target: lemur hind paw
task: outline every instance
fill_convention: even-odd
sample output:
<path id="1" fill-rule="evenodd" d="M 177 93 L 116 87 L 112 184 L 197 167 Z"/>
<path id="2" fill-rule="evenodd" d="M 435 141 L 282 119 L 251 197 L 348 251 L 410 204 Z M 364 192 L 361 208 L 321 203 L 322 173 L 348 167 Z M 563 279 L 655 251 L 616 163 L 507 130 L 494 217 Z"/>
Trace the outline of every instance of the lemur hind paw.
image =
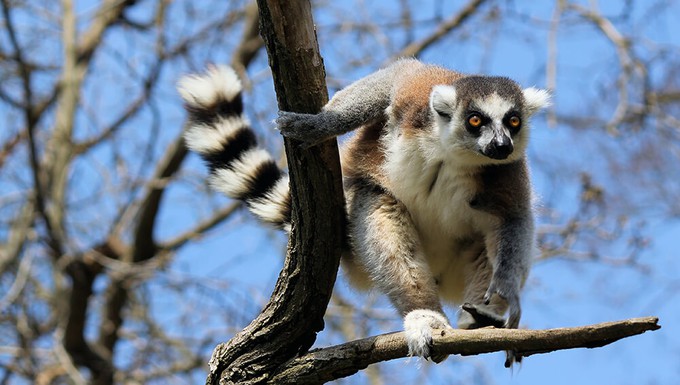
<path id="1" fill-rule="evenodd" d="M 489 309 L 484 305 L 478 305 L 469 303 L 465 303 L 460 308 L 467 313 L 462 313 L 457 325 L 462 329 L 474 329 L 492 326 L 496 328 L 503 328 L 507 322 L 502 316 L 495 313 Z"/>
<path id="2" fill-rule="evenodd" d="M 441 313 L 432 310 L 422 309 L 418 309 L 410 312 L 404 317 L 404 328 L 410 356 L 419 356 L 437 363 L 444 361 L 449 356 L 445 354 L 433 354 L 432 349 L 433 344 L 432 335 L 432 329 L 443 329 L 451 327 L 446 317 Z"/>

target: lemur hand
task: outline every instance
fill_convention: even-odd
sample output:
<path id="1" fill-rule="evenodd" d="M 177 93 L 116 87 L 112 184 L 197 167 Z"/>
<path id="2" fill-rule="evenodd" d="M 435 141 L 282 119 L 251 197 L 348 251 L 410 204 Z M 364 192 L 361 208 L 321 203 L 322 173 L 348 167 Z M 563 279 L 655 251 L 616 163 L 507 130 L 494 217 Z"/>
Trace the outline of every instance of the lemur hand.
<path id="1" fill-rule="evenodd" d="M 484 303 L 489 304 L 492 295 L 496 294 L 506 301 L 508 305 L 509 316 L 505 326 L 507 328 L 517 328 L 521 317 L 521 307 L 519 297 L 520 285 L 516 278 L 504 277 L 495 274 L 484 297 Z M 515 363 L 520 363 L 522 359 L 521 355 L 509 349 L 506 353 L 505 367 L 510 367 Z"/>
<path id="2" fill-rule="evenodd" d="M 517 278 L 513 277 L 501 276 L 494 274 L 489 287 L 484 297 L 484 303 L 488 305 L 493 294 L 497 294 L 504 300 L 507 302 L 509 315 L 508 319 L 505 325 L 506 328 L 517 328 L 521 317 L 520 293 L 520 285 Z"/>
<path id="3" fill-rule="evenodd" d="M 307 147 L 320 143 L 332 137 L 328 135 L 324 122 L 317 114 L 309 114 L 286 112 L 281 111 L 276 121 L 277 127 L 283 136 L 304 142 Z"/>

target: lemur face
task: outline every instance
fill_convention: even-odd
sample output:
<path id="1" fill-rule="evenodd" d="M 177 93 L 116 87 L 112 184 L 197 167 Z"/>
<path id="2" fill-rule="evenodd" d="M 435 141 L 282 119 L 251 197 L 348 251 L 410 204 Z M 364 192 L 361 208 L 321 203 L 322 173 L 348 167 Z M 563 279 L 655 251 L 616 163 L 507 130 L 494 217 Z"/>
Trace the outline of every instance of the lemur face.
<path id="1" fill-rule="evenodd" d="M 430 97 L 430 105 L 434 115 L 436 129 L 445 148 L 450 149 L 453 156 L 463 156 L 481 164 L 511 162 L 523 156 L 528 140 L 528 120 L 536 111 L 547 105 L 549 97 L 548 92 L 531 88 L 523 90 L 513 81 L 507 78 L 497 77 L 470 76 L 458 80 L 451 85 L 441 85 L 434 88 Z"/>

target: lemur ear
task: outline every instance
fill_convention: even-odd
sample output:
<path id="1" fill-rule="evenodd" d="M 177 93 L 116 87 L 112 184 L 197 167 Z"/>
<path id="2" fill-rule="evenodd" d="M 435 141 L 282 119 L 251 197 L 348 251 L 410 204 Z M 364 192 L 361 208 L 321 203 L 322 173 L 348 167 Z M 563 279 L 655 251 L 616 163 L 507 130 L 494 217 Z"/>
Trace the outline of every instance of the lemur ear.
<path id="1" fill-rule="evenodd" d="M 455 88 L 449 85 L 438 85 L 433 88 L 430 97 L 430 107 L 440 116 L 447 119 L 450 119 L 454 112 L 457 95 Z"/>
<path id="2" fill-rule="evenodd" d="M 532 87 L 530 87 L 523 90 L 523 94 L 525 101 L 525 107 L 528 114 L 531 115 L 543 108 L 550 106 L 551 102 L 551 95 L 547 90 L 539 89 Z"/>

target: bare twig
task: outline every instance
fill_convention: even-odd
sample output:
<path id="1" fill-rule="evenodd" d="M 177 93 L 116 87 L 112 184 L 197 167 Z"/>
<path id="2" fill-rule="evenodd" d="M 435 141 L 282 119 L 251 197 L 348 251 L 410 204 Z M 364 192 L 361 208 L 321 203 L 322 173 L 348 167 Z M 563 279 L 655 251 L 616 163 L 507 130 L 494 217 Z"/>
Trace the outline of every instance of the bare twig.
<path id="1" fill-rule="evenodd" d="M 6 294 L 0 299 L 0 312 L 4 311 L 7 306 L 11 304 L 17 299 L 27 282 L 30 274 L 30 270 L 33 259 L 33 254 L 27 254 L 21 262 L 18 269 L 17 274 L 13 283 L 10 287 Z"/>
<path id="2" fill-rule="evenodd" d="M 243 205 L 239 202 L 235 202 L 222 208 L 216 212 L 209 218 L 199 223 L 193 228 L 178 236 L 168 241 L 160 243 L 158 246 L 159 250 L 168 251 L 173 251 L 178 249 L 183 246 L 188 242 L 203 234 L 222 222 L 229 217 Z"/>
<path id="3" fill-rule="evenodd" d="M 10 5 L 7 0 L 2 0 L 2 10 L 9 38 L 13 51 L 13 59 L 16 61 L 19 68 L 23 93 L 24 115 L 28 140 L 29 154 L 29 163 L 31 167 L 35 204 L 32 205 L 44 220 L 46 229 L 51 238 L 50 246 L 55 254 L 60 255 L 62 251 L 59 244 L 55 240 L 52 224 L 47 215 L 46 208 L 45 188 L 38 156 L 35 135 L 35 130 L 37 123 L 37 118 L 34 112 L 33 99 L 32 77 L 30 67 L 24 57 L 23 49 L 17 37 L 11 11 L 10 10 Z"/>
<path id="4" fill-rule="evenodd" d="M 590 8 L 586 8 L 576 4 L 568 3 L 567 9 L 575 11 L 581 16 L 593 23 L 601 32 L 615 46 L 621 67 L 621 71 L 617 79 L 618 99 L 617 105 L 612 117 L 606 125 L 607 131 L 612 134 L 618 134 L 618 125 L 625 121 L 627 114 L 630 110 L 629 91 L 629 87 L 634 73 L 638 72 L 643 81 L 647 75 L 645 67 L 635 56 L 631 48 L 631 40 L 620 32 L 609 19 L 600 14 L 595 5 Z"/>
<path id="5" fill-rule="evenodd" d="M 557 85 L 558 57 L 558 33 L 560 22 L 564 7 L 565 0 L 558 0 L 555 5 L 548 35 L 548 43 L 547 48 L 548 52 L 546 63 L 546 86 L 549 92 L 555 92 Z M 550 108 L 548 112 L 548 123 L 550 127 L 555 128 L 557 125 L 557 119 L 554 108 Z"/>
<path id="6" fill-rule="evenodd" d="M 264 43 L 259 34 L 259 16 L 257 4 L 254 0 L 245 8 L 245 20 L 243 34 L 240 42 L 232 57 L 231 66 L 236 70 L 240 77 L 248 83 L 247 78 L 246 68 L 252 61 L 258 51 L 262 48 Z"/>
<path id="7" fill-rule="evenodd" d="M 435 31 L 421 40 L 411 43 L 399 52 L 395 57 L 409 57 L 416 56 L 424 50 L 452 31 L 462 26 L 464 22 L 468 20 L 471 16 L 475 14 L 478 9 L 486 0 L 471 0 L 457 13 L 452 17 L 439 25 Z"/>
<path id="8" fill-rule="evenodd" d="M 16 133 L 13 137 L 9 138 L 2 146 L 0 149 L 0 168 L 3 166 L 7 158 L 11 155 L 13 151 L 19 143 L 23 140 L 26 135 L 26 131 L 21 131 Z"/>
<path id="9" fill-rule="evenodd" d="M 18 259 L 22 251 L 27 240 L 28 235 L 31 230 L 31 226 L 34 220 L 35 214 L 34 199 L 28 199 L 23 205 L 14 219 L 11 224 L 5 245 L 0 254 L 0 274 L 4 273 L 8 267 L 13 265 Z"/>

